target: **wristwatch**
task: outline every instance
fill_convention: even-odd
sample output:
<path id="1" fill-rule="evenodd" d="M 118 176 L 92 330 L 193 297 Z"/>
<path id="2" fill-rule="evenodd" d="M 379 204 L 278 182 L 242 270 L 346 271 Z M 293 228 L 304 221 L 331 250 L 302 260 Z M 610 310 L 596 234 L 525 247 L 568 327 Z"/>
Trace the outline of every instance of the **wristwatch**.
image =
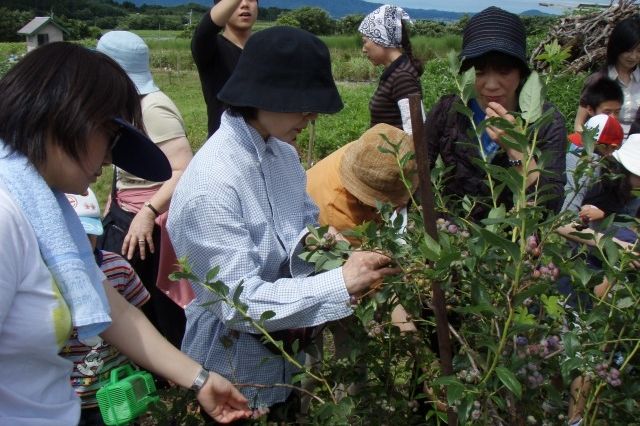
<path id="1" fill-rule="evenodd" d="M 190 387 L 190 389 L 197 393 L 200 391 L 205 384 L 209 378 L 209 371 L 204 368 L 201 368 L 201 369 Z"/>
<path id="2" fill-rule="evenodd" d="M 144 207 L 146 207 L 150 209 L 154 214 L 157 218 L 160 215 L 157 209 L 148 201 L 144 203 Z"/>

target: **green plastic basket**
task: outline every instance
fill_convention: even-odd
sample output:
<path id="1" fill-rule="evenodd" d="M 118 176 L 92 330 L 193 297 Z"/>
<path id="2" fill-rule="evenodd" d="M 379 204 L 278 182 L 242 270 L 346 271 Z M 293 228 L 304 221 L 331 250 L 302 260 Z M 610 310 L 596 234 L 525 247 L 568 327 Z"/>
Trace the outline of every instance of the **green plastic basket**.
<path id="1" fill-rule="evenodd" d="M 101 387 L 96 394 L 97 400 L 104 423 L 109 426 L 125 425 L 134 420 L 147 411 L 149 405 L 158 401 L 155 384 L 151 374 L 145 371 L 134 370 L 131 364 L 111 370 L 109 382 Z"/>

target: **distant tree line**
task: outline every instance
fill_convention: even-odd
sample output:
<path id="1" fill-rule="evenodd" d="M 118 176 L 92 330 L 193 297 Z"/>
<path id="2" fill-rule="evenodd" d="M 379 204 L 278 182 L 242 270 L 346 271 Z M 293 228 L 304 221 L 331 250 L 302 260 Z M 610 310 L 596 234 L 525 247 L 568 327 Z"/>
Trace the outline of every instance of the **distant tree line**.
<path id="1" fill-rule="evenodd" d="M 190 37 L 194 28 L 209 7 L 194 3 L 170 7 L 155 5 L 136 6 L 131 0 L 120 3 L 111 0 L 3 0 L 0 9 L 0 41 L 19 41 L 23 39 L 16 32 L 35 16 L 51 16 L 68 31 L 67 39 L 97 38 L 105 29 L 141 30 L 146 29 L 181 30 L 183 36 Z M 305 7 L 293 10 L 271 7 L 259 9 L 258 20 L 275 21 L 279 24 L 295 26 L 319 35 L 344 34 L 357 34 L 357 29 L 364 16 L 359 14 L 348 15 L 340 19 L 333 19 L 325 10 L 315 7 Z M 412 34 L 438 37 L 447 34 L 460 34 L 469 16 L 464 16 L 461 20 L 451 23 L 423 20 L 414 21 Z M 530 31 L 545 31 L 549 26 L 549 18 L 525 17 L 524 21 Z"/>
<path id="2" fill-rule="evenodd" d="M 345 34 L 357 34 L 357 29 L 365 15 L 359 14 L 348 15 L 338 20 L 333 20 L 325 10 L 315 7 L 304 7 L 294 10 L 284 11 L 277 16 L 276 23 L 283 25 L 290 25 L 304 29 L 318 35 Z M 429 20 L 415 20 L 411 30 L 411 34 L 435 37 L 451 34 L 460 35 L 470 16 L 464 15 L 457 21 L 448 23 Z M 522 18 L 529 36 L 544 33 L 557 18 L 555 17 L 523 16 Z"/>

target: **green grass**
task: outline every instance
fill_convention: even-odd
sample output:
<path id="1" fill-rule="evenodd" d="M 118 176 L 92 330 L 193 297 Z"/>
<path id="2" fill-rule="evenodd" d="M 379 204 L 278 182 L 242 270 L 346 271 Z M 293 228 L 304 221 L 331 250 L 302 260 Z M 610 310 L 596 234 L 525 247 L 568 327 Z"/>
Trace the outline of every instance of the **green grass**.
<path id="1" fill-rule="evenodd" d="M 320 116 L 316 123 L 316 138 L 312 158 L 317 161 L 344 144 L 356 139 L 369 127 L 368 105 L 381 71 L 381 67 L 375 67 L 362 55 L 359 37 L 351 36 L 322 37 L 330 47 L 332 62 L 332 70 L 345 106 L 338 114 Z M 206 110 L 197 73 L 191 55 L 188 39 L 177 37 L 178 31 L 153 31 L 135 31 L 146 40 L 151 50 L 151 64 L 156 83 L 176 103 L 184 118 L 188 137 L 194 150 L 198 150 L 206 140 L 207 130 Z M 453 76 L 449 74 L 444 56 L 451 49 L 459 49 L 460 37 L 448 36 L 440 38 L 416 37 L 412 39 L 414 50 L 424 59 L 432 54 L 436 58 L 426 61 L 422 84 L 426 111 L 442 96 L 455 91 Z M 566 117 L 568 128 L 571 128 L 584 76 L 579 74 L 554 77 L 549 86 L 549 98 Z M 11 65 L 6 60 L 7 55 L 26 52 L 25 43 L 0 43 L 0 71 Z M 106 200 L 111 182 L 111 175 L 107 171 L 94 187 L 102 203 Z M 303 160 L 307 160 L 308 130 L 299 136 L 298 143 Z M 95 47 L 95 40 L 83 40 L 82 44 Z"/>

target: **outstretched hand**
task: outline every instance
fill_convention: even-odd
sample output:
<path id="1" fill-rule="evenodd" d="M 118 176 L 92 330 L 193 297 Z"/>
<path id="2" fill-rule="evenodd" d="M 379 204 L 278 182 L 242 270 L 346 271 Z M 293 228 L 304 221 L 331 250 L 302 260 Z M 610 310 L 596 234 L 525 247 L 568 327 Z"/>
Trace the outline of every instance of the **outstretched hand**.
<path id="1" fill-rule="evenodd" d="M 386 276 L 400 273 L 401 269 L 396 267 L 392 267 L 392 259 L 382 254 L 372 252 L 360 251 L 354 251 L 351 255 L 342 268 L 343 277 L 347 290 L 350 295 L 355 294 L 368 289 L 374 284 L 378 283 Z"/>
<path id="2" fill-rule="evenodd" d="M 197 398 L 200 404 L 207 414 L 217 422 L 222 423 L 226 423 L 250 417 L 252 413 L 248 406 L 247 399 L 227 380 L 218 374 L 211 371 L 209 378 L 203 387 L 198 393 Z"/>

